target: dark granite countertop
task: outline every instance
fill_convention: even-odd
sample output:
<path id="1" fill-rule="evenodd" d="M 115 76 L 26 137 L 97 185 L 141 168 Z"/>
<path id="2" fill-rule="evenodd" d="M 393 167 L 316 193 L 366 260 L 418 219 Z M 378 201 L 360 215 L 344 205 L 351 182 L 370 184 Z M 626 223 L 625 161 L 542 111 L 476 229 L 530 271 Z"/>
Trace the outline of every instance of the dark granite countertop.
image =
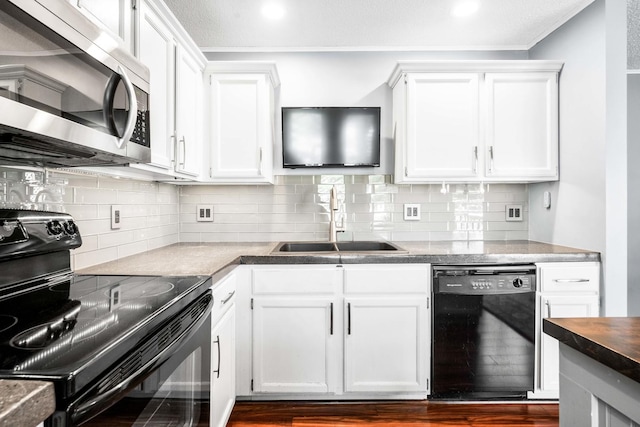
<path id="1" fill-rule="evenodd" d="M 600 254 L 597 252 L 531 241 L 439 241 L 437 242 L 393 242 L 405 250 L 401 253 L 271 253 L 278 243 L 273 242 L 261 243 L 179 243 L 77 271 L 81 274 L 181 275 L 210 275 L 221 271 L 231 265 L 246 264 L 321 264 L 404 263 L 461 264 L 495 263 L 575 262 L 600 261 Z"/>
<path id="2" fill-rule="evenodd" d="M 640 383 L 640 317 L 597 317 L 595 318 L 557 318 L 545 319 L 543 325 L 543 331 L 561 342 L 612 369 Z"/>
<path id="3" fill-rule="evenodd" d="M 0 380 L 0 427 L 29 426 L 35 426 L 42 422 L 54 412 L 55 408 L 55 400 L 54 387 L 52 383 L 40 381 L 10 380 Z"/>

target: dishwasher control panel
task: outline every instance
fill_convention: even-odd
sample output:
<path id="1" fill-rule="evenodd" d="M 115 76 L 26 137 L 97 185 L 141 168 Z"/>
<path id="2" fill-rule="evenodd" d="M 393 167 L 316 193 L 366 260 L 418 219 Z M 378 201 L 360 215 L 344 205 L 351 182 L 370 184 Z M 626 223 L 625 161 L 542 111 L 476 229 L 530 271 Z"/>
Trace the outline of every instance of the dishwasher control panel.
<path id="1" fill-rule="evenodd" d="M 433 293 L 446 293 L 474 295 L 535 292 L 536 282 L 535 265 L 510 265 L 508 266 L 434 266 L 433 271 Z"/>

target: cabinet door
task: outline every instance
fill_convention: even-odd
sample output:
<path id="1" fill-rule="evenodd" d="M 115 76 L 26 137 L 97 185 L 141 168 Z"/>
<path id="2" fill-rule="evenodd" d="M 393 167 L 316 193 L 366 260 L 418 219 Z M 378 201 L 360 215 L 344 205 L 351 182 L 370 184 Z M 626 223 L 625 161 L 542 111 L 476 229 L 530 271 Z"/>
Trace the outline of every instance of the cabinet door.
<path id="1" fill-rule="evenodd" d="M 232 305 L 212 329 L 212 361 L 210 418 L 211 426 L 216 427 L 224 427 L 229 418 L 235 402 L 235 381 L 236 377 L 235 366 L 235 305 Z"/>
<path id="2" fill-rule="evenodd" d="M 202 85 L 203 71 L 197 62 L 185 49 L 178 45 L 177 51 L 176 74 L 176 131 L 177 137 L 175 155 L 176 171 L 192 175 L 198 175 L 201 169 L 202 155 L 202 138 L 200 114 L 202 110 Z"/>
<path id="3" fill-rule="evenodd" d="M 210 103 L 211 111 L 210 124 L 211 146 L 211 177 L 223 179 L 251 179 L 257 182 L 271 182 L 272 178 L 266 174 L 271 170 L 272 121 L 271 116 L 271 89 L 266 76 L 261 74 L 211 74 L 210 79 Z"/>
<path id="4" fill-rule="evenodd" d="M 541 302 L 542 318 L 591 317 L 597 317 L 599 314 L 599 299 L 598 295 L 574 295 L 570 296 L 542 296 Z M 559 389 L 559 345 L 557 340 L 543 333 L 541 339 L 540 383 L 540 388 L 546 391 Z"/>
<path id="5" fill-rule="evenodd" d="M 150 118 L 151 164 L 165 168 L 172 168 L 175 121 L 175 100 L 174 96 L 175 84 L 175 58 L 176 42 L 168 26 L 156 13 L 148 1 L 143 0 L 140 6 L 139 29 L 139 59 L 152 71 L 150 75 Z"/>
<path id="6" fill-rule="evenodd" d="M 558 179 L 558 91 L 557 72 L 537 72 L 535 73 L 486 73 L 485 80 L 487 119 L 486 132 L 485 173 L 490 178 L 504 178 L 534 180 Z"/>
<path id="7" fill-rule="evenodd" d="M 253 391 L 257 393 L 331 393 L 336 391 L 336 358 L 337 354 L 335 328 L 333 323 L 335 306 L 333 298 L 311 297 L 292 297 L 280 296 L 276 298 L 272 297 L 254 298 L 253 306 Z"/>
<path id="8" fill-rule="evenodd" d="M 422 295 L 417 297 L 355 297 L 345 299 L 345 392 L 423 392 L 426 396 L 429 361 L 428 344 L 430 335 L 428 318 L 427 297 Z"/>
<path id="9" fill-rule="evenodd" d="M 120 41 L 129 47 L 131 53 L 133 53 L 132 14 L 132 0 L 117 0 L 113 1 L 97 0 L 68 0 L 94 22 L 108 30 L 114 36 L 120 39 Z"/>
<path id="10" fill-rule="evenodd" d="M 407 75 L 406 139 L 405 158 L 406 165 L 404 173 L 407 178 L 441 179 L 446 178 L 469 178 L 476 177 L 478 169 L 478 137 L 479 133 L 478 74 L 465 74 L 417 73 Z"/>

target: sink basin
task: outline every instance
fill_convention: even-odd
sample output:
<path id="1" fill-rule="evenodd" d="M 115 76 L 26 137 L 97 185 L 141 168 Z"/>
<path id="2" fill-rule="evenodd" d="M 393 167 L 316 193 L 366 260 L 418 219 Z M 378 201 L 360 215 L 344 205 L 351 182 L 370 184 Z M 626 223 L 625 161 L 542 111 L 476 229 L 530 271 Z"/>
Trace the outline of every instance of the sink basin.
<path id="1" fill-rule="evenodd" d="M 389 242 L 371 241 L 345 241 L 336 243 L 328 242 L 284 242 L 279 244 L 273 251 L 275 253 L 314 253 L 319 252 L 332 253 L 343 252 L 341 253 L 350 252 L 354 253 L 361 252 L 405 252 L 403 249 Z"/>
<path id="2" fill-rule="evenodd" d="M 279 244 L 274 250 L 274 252 L 297 252 L 295 253 L 304 252 L 334 252 L 337 250 L 334 243 L 328 242 L 288 242 Z"/>
<path id="3" fill-rule="evenodd" d="M 343 242 L 338 242 L 337 245 L 339 251 L 344 252 L 359 252 L 382 251 L 402 251 L 399 247 L 388 242 L 372 241 L 345 241 Z"/>

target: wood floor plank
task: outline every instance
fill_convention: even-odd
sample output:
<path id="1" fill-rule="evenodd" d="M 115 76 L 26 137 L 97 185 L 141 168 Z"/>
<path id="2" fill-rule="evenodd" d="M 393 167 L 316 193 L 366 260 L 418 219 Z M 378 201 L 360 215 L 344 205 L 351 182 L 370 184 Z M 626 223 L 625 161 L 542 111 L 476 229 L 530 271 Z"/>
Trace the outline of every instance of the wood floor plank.
<path id="1" fill-rule="evenodd" d="M 367 424 L 378 426 L 419 427 L 449 427 L 453 426 L 466 427 L 558 427 L 558 404 L 516 403 L 503 404 L 451 403 L 420 401 L 392 402 L 356 402 L 352 403 L 336 402 L 325 403 L 309 402 L 237 402 L 227 426 L 232 427 L 265 427 L 280 426 L 303 427 L 334 427 L 361 426 Z"/>

